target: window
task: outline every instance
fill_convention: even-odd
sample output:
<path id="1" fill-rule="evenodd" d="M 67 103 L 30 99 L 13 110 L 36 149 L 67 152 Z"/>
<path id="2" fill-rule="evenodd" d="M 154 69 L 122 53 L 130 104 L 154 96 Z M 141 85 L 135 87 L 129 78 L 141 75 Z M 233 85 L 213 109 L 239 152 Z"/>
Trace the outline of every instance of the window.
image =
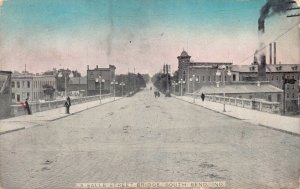
<path id="1" fill-rule="evenodd" d="M 279 94 L 277 94 L 277 102 L 281 102 L 281 95 Z"/>
<path id="2" fill-rule="evenodd" d="M 15 87 L 15 83 L 16 82 L 12 81 L 11 86 L 13 89 Z"/>
<path id="3" fill-rule="evenodd" d="M 213 80 L 216 81 L 216 76 L 215 77 L 214 75 Z"/>
<path id="4" fill-rule="evenodd" d="M 208 77 L 208 81 L 210 82 L 211 81 L 211 77 L 209 75 Z"/>
<path id="5" fill-rule="evenodd" d="M 22 81 L 22 88 L 26 87 L 25 86 L 25 81 Z"/>
<path id="6" fill-rule="evenodd" d="M 270 101 L 271 103 L 272 99 L 271 95 L 268 95 L 268 101 Z"/>
<path id="7" fill-rule="evenodd" d="M 205 82 L 205 76 L 203 76 L 203 82 Z"/>
<path id="8" fill-rule="evenodd" d="M 12 93 L 12 99 L 15 99 L 15 93 Z"/>
<path id="9" fill-rule="evenodd" d="M 295 88 L 293 84 L 292 86 L 292 90 L 296 89 Z"/>
<path id="10" fill-rule="evenodd" d="M 288 92 L 286 96 L 287 96 L 288 99 L 289 97 L 289 93 Z"/>
<path id="11" fill-rule="evenodd" d="M 30 83 L 31 85 L 30 81 L 27 81 L 27 87 L 30 88 Z"/>
<path id="12" fill-rule="evenodd" d="M 17 88 L 20 88 L 20 83 L 21 82 L 17 81 Z"/>
<path id="13" fill-rule="evenodd" d="M 252 99 L 252 95 L 249 95 L 249 99 Z"/>
<path id="14" fill-rule="evenodd" d="M 233 81 L 236 81 L 236 76 L 237 75 L 233 74 Z"/>
<path id="15" fill-rule="evenodd" d="M 27 93 L 27 98 L 31 97 L 30 96 L 30 93 L 28 91 Z"/>
<path id="16" fill-rule="evenodd" d="M 295 96 L 293 92 L 292 94 L 292 98 L 295 98 Z"/>
<path id="17" fill-rule="evenodd" d="M 278 81 L 279 80 L 279 76 L 276 76 L 276 80 Z"/>
<path id="18" fill-rule="evenodd" d="M 271 78 L 272 82 L 274 79 L 274 77 L 272 75 Z"/>

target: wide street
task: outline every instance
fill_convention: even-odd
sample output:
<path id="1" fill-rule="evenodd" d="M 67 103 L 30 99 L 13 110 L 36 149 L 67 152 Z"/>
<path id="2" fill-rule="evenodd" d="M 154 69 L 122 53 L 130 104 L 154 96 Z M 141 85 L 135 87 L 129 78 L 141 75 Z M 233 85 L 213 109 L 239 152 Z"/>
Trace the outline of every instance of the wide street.
<path id="1" fill-rule="evenodd" d="M 133 96 L 87 110 L 58 120 L 45 123 L 40 126 L 0 135 L 0 168 L 1 172 L 0 179 L 1 186 L 6 189 L 13 188 L 53 188 L 74 187 L 76 183 L 93 182 L 175 182 L 226 181 L 227 187 L 258 188 L 294 188 L 298 187 L 300 172 L 300 149 L 299 136 L 293 135 L 244 122 L 174 98 L 154 98 L 153 91 L 147 89 Z"/>

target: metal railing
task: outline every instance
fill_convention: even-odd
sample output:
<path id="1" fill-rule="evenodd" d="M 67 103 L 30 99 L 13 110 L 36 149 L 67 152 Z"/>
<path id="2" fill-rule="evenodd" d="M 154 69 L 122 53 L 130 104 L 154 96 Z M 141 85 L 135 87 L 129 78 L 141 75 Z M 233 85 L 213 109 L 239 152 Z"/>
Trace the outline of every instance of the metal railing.
<path id="1" fill-rule="evenodd" d="M 66 100 L 55 100 L 53 101 L 38 102 L 30 103 L 31 112 L 32 110 L 33 114 L 35 112 L 39 112 L 57 108 L 65 107 L 64 106 Z M 72 96 L 71 99 L 71 104 L 74 105 L 88 102 L 100 100 L 100 96 L 98 95 L 94 95 L 96 96 L 89 96 L 77 98 L 72 99 Z M 16 105 L 11 105 L 11 116 L 13 117 L 23 115 L 27 114 L 24 108 L 21 104 L 20 104 Z M 103 94 L 105 95 L 101 95 L 101 99 L 106 99 L 104 98 L 112 97 L 112 94 Z"/>
<path id="2" fill-rule="evenodd" d="M 205 95 L 205 101 L 209 101 L 219 103 L 226 104 L 239 107 L 250 109 L 258 110 L 258 111 L 274 113 L 280 113 L 280 103 L 278 102 L 272 102 L 266 101 L 262 99 L 249 99 L 241 98 L 227 97 L 216 95 Z M 197 99 L 201 98 L 201 94 L 186 93 L 186 96 L 189 96 L 193 98 Z"/>

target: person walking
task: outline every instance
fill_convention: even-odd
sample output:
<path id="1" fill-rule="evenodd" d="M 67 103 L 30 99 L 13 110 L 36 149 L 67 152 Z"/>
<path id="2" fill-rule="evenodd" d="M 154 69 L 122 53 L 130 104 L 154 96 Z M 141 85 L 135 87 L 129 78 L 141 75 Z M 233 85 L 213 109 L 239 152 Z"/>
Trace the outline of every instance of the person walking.
<path id="1" fill-rule="evenodd" d="M 28 98 L 26 98 L 25 103 L 25 108 L 27 111 L 28 115 L 31 115 L 32 114 L 31 111 L 28 101 Z"/>
<path id="2" fill-rule="evenodd" d="M 202 101 L 204 101 L 205 97 L 205 96 L 202 92 L 201 97 Z"/>
<path id="3" fill-rule="evenodd" d="M 66 114 L 70 114 L 70 110 L 71 102 L 69 95 L 67 98 L 64 106 L 66 107 Z"/>

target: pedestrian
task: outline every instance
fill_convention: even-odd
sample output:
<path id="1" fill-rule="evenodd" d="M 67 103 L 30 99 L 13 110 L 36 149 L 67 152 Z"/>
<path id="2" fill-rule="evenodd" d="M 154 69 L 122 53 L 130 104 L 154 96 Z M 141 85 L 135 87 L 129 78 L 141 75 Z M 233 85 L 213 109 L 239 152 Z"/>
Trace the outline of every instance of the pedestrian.
<path id="1" fill-rule="evenodd" d="M 64 105 L 66 108 L 66 114 L 70 114 L 70 108 L 71 104 L 70 97 L 68 96 Z"/>
<path id="2" fill-rule="evenodd" d="M 28 115 L 31 115 L 32 114 L 31 111 L 28 101 L 28 98 L 26 98 L 25 103 L 25 108 L 27 111 Z"/>
<path id="3" fill-rule="evenodd" d="M 205 97 L 205 96 L 202 92 L 201 97 L 202 101 L 204 101 Z"/>

